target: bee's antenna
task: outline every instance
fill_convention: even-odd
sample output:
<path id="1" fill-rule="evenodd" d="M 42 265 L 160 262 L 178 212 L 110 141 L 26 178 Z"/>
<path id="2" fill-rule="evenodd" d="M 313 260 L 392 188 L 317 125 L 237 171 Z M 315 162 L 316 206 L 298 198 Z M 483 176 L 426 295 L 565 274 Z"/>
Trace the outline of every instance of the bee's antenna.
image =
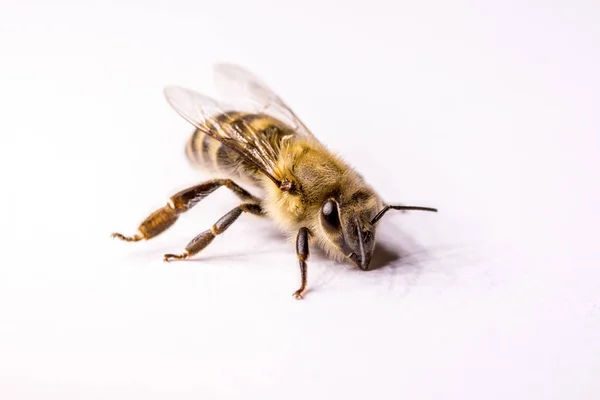
<path id="1" fill-rule="evenodd" d="M 384 215 L 387 211 L 391 209 L 398 210 L 415 210 L 424 211 L 435 212 L 439 211 L 435 208 L 416 206 L 402 206 L 386 205 L 382 210 L 378 212 L 371 222 L 371 225 L 375 225 Z"/>

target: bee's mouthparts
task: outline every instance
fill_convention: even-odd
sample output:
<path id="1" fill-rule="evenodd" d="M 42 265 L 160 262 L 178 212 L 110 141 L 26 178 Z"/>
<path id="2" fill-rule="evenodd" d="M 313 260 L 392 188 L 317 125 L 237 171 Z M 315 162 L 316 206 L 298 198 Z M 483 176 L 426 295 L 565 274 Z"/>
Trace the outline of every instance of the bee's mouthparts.
<path id="1" fill-rule="evenodd" d="M 367 270 L 368 269 L 368 265 L 365 265 L 360 257 L 355 253 L 350 253 L 348 256 L 356 266 L 363 270 Z"/>

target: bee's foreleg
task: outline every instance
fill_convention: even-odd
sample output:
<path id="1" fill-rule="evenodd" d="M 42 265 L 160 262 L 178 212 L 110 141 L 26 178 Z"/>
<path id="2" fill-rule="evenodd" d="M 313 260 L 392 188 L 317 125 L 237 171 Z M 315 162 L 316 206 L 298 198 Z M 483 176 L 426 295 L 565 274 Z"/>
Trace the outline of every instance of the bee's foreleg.
<path id="1" fill-rule="evenodd" d="M 135 235 L 128 237 L 116 232 L 111 235 L 114 237 L 126 241 L 136 241 L 153 238 L 165 231 L 174 224 L 180 215 L 193 207 L 199 202 L 220 187 L 225 186 L 234 192 L 235 195 L 244 201 L 258 203 L 261 201 L 229 179 L 214 179 L 183 190 L 171 196 L 169 200 L 165 206 L 155 211 L 140 224 Z"/>
<path id="2" fill-rule="evenodd" d="M 261 216 L 263 215 L 263 211 L 260 205 L 252 203 L 244 203 L 234 208 L 222 217 L 208 230 L 201 233 L 191 240 L 186 247 L 184 253 L 180 254 L 164 254 L 164 261 L 169 261 L 173 259 L 186 259 L 198 253 L 209 245 L 217 235 L 221 234 L 234 223 L 243 212 L 247 212 L 252 214 Z"/>
<path id="3" fill-rule="evenodd" d="M 301 286 L 293 295 L 298 299 L 303 299 L 303 294 L 306 290 L 307 282 L 307 266 L 306 262 L 309 256 L 309 242 L 308 240 L 309 232 L 307 228 L 304 227 L 299 230 L 297 237 L 296 244 L 296 249 L 297 257 L 299 261 L 300 270 L 301 274 Z"/>

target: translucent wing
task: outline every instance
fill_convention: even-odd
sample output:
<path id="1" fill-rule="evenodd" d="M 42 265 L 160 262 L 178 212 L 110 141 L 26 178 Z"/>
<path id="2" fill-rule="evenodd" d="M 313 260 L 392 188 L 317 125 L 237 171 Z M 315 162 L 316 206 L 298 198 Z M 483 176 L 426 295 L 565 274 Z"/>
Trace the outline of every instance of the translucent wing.
<path id="1" fill-rule="evenodd" d="M 239 109 L 244 109 L 251 112 L 258 113 L 263 113 L 271 116 L 290 126 L 296 133 L 310 137 L 316 140 L 314 136 L 306 126 L 280 97 L 256 76 L 242 67 L 234 64 L 226 63 L 219 63 L 214 66 L 214 82 L 224 99 L 237 105 Z"/>
<path id="2" fill-rule="evenodd" d="M 241 155 L 280 187 L 285 190 L 290 184 L 277 172 L 276 163 L 276 151 L 266 138 L 247 124 L 240 120 L 236 120 L 228 116 L 232 112 L 238 111 L 238 109 L 199 93 L 192 90 L 176 86 L 170 86 L 163 89 L 166 99 L 176 112 L 193 125 L 207 135 L 219 141 Z"/>

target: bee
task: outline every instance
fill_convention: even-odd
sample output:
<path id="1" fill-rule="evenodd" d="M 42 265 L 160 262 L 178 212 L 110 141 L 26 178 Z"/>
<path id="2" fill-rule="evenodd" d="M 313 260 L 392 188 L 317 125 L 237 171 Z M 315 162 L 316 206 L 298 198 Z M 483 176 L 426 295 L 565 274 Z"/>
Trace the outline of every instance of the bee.
<path id="1" fill-rule="evenodd" d="M 180 254 L 164 254 L 164 261 L 189 259 L 205 249 L 216 237 L 224 232 L 244 213 L 270 219 L 294 242 L 300 270 L 300 287 L 292 295 L 301 300 L 307 289 L 307 263 L 310 247 L 317 245 L 333 260 L 350 263 L 365 271 L 369 269 L 375 247 L 377 222 L 390 210 L 416 210 L 438 212 L 436 208 L 385 204 L 372 186 L 346 162 L 320 142 L 284 101 L 256 76 L 241 66 L 228 63 L 217 63 L 213 69 L 216 86 L 230 99 L 221 101 L 181 86 L 166 86 L 163 91 L 167 101 L 174 110 L 195 128 L 185 147 L 185 154 L 192 166 L 210 172 L 213 179 L 180 191 L 172 195 L 165 206 L 153 212 L 141 223 L 133 237 L 113 232 L 112 237 L 132 242 L 154 238 L 172 226 L 178 218 L 220 187 L 225 187 L 240 199 L 241 203 L 216 221 L 212 226 L 192 239 Z M 257 198 L 240 185 L 251 186 L 261 193 Z"/>

